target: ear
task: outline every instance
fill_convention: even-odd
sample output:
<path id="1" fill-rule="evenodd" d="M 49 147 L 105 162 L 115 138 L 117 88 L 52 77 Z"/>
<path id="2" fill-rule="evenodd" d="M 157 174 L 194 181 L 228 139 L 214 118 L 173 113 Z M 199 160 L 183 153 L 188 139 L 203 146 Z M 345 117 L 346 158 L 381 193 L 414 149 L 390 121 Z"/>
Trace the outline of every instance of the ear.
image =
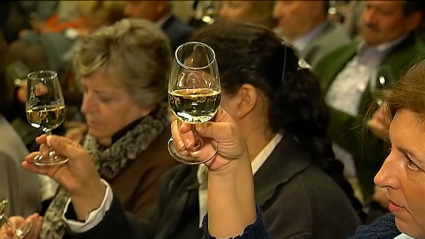
<path id="1" fill-rule="evenodd" d="M 405 29 L 409 32 L 414 30 L 418 27 L 422 20 L 422 13 L 419 11 L 415 11 L 417 12 L 413 13 L 406 17 Z"/>
<path id="2" fill-rule="evenodd" d="M 238 107 L 239 111 L 237 113 L 238 117 L 242 118 L 249 114 L 254 108 L 257 102 L 258 96 L 257 89 L 253 86 L 250 84 L 243 84 L 239 90 L 238 94 L 241 100 Z"/>

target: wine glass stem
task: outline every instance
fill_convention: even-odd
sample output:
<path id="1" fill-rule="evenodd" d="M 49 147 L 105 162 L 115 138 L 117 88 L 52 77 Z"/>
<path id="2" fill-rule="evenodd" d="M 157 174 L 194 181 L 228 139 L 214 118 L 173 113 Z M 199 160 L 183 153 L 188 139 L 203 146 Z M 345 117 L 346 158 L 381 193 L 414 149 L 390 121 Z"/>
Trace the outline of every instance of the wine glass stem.
<path id="1" fill-rule="evenodd" d="M 46 137 L 49 136 L 53 135 L 52 134 L 51 130 L 50 129 L 45 131 Z M 51 149 L 50 145 L 48 145 L 49 151 L 50 153 L 52 151 L 52 147 Z"/>
<path id="2" fill-rule="evenodd" d="M 191 128 L 191 130 L 193 134 L 195 139 L 195 143 L 193 148 L 192 151 L 195 152 L 201 149 L 203 145 L 203 141 L 202 140 L 199 136 L 197 131 L 194 124 Z"/>

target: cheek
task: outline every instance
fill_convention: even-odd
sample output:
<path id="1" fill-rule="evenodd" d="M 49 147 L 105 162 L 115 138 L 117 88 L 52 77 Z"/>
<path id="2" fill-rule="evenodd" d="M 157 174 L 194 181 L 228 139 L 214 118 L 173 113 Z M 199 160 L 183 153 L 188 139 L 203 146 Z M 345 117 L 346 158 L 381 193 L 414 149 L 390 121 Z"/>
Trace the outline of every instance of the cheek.
<path id="1" fill-rule="evenodd" d="M 422 176 L 421 180 L 417 179 L 413 179 L 406 183 L 404 187 L 404 191 L 406 203 L 408 206 L 415 219 L 420 225 L 425 225 L 425 181 L 425 176 Z"/>

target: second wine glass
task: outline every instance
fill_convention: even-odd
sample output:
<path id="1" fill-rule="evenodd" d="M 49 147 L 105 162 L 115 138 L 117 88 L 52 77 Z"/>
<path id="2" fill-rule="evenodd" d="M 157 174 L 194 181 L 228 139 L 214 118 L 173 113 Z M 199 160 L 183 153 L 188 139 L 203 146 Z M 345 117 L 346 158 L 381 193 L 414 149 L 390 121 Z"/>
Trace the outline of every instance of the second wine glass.
<path id="1" fill-rule="evenodd" d="M 175 148 L 172 137 L 168 144 L 168 148 L 171 155 L 177 160 L 183 163 L 193 165 L 207 162 L 217 154 L 217 149 L 209 139 L 201 139 L 197 133 L 194 125 L 204 123 L 212 119 L 215 115 L 220 104 L 221 96 L 220 78 L 219 74 L 218 67 L 213 49 L 204 43 L 196 42 L 189 42 L 180 46 L 176 51 L 168 86 L 169 104 L 172 112 L 179 120 L 193 125 L 191 129 L 195 138 L 195 144 L 191 152 L 186 155 L 183 155 Z M 199 150 L 206 145 L 206 140 L 213 151 L 202 161 L 196 160 L 191 154 Z"/>
<path id="2" fill-rule="evenodd" d="M 39 71 L 30 73 L 27 78 L 26 113 L 27 118 L 32 127 L 38 128 L 44 131 L 46 135 L 50 135 L 52 130 L 61 125 L 65 119 L 65 104 L 59 80 L 56 73 L 52 71 Z M 45 166 L 56 165 L 66 163 L 69 159 L 56 155 L 55 151 L 50 150 L 49 155 L 46 157 L 40 154 L 34 158 L 34 164 L 41 166 Z"/>
<path id="3" fill-rule="evenodd" d="M 13 234 L 13 238 L 19 239 L 23 239 L 31 230 L 33 225 L 32 221 L 28 221 L 19 226 L 13 225 L 9 220 L 6 215 L 6 211 L 8 206 L 8 201 L 7 201 L 5 196 L 0 192 L 0 221 L 3 221 L 4 223 L 3 227 L 8 227 L 12 230 Z"/>

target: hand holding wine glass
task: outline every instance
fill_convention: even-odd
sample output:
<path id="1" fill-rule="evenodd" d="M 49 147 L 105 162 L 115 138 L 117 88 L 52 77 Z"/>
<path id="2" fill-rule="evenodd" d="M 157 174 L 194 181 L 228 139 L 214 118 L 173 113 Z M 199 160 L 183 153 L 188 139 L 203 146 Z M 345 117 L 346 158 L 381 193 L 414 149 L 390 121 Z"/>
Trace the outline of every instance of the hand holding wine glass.
<path id="1" fill-rule="evenodd" d="M 40 219 L 38 215 L 35 214 L 31 216 L 26 220 L 25 219 L 21 220 L 17 217 L 9 219 L 6 215 L 6 211 L 8 206 L 8 202 L 5 196 L 0 192 L 0 222 L 4 223 L 0 230 L 0 239 L 7 238 L 13 238 L 20 239 L 27 238 L 26 236 L 29 234 L 33 227 L 34 223 L 38 223 Z"/>
<path id="2" fill-rule="evenodd" d="M 194 138 L 194 142 L 189 153 L 182 155 L 175 147 L 173 138 L 170 139 L 168 146 L 170 154 L 177 160 L 186 164 L 198 164 L 203 163 L 213 158 L 217 152 L 217 149 L 213 150 L 209 156 L 202 162 L 197 161 L 191 154 L 194 153 L 207 145 L 213 146 L 211 141 L 201 139 L 196 132 L 196 125 L 207 122 L 214 117 L 220 104 L 220 99 L 221 90 L 219 73 L 214 51 L 208 45 L 198 42 L 189 42 L 182 45 L 176 50 L 174 62 L 170 76 L 168 89 L 169 99 L 169 104 L 172 112 L 178 119 L 191 125 L 190 128 Z"/>
<path id="3" fill-rule="evenodd" d="M 220 171 L 232 165 L 238 164 L 236 162 L 232 162 L 238 159 L 248 159 L 245 161 L 249 162 L 248 157 L 248 153 L 244 139 L 239 129 L 236 125 L 231 117 L 221 108 L 219 108 L 214 120 L 202 124 L 194 125 L 198 135 L 202 137 L 206 140 L 210 140 L 216 142 L 217 144 L 216 148 L 209 146 L 204 147 L 192 153 L 192 148 L 195 147 L 195 135 L 192 131 L 193 127 L 191 124 L 179 121 L 173 121 L 171 128 L 174 146 L 179 154 L 186 155 L 190 152 L 195 162 L 204 162 L 209 159 L 211 154 L 216 152 L 217 153 L 213 159 L 205 163 L 210 171 Z"/>
<path id="4" fill-rule="evenodd" d="M 26 170 L 39 174 L 47 175 L 57 181 L 60 185 L 66 189 L 72 200 L 77 217 L 84 219 L 88 211 L 100 207 L 106 190 L 104 184 L 100 181 L 100 177 L 89 155 L 80 144 L 64 137 L 53 135 L 48 136 L 43 135 L 36 138 L 36 143 L 41 144 L 39 152 L 34 152 L 28 155 L 22 165 Z M 49 156 L 50 148 L 54 150 L 59 155 L 70 159 L 66 164 L 61 164 L 48 167 L 39 167 L 33 163 L 40 154 L 44 157 Z"/>
<path id="5" fill-rule="evenodd" d="M 40 71 L 36 72 L 33 72 L 28 75 L 27 83 L 26 112 L 27 118 L 32 127 L 38 128 L 50 135 L 52 130 L 61 125 L 65 119 L 65 105 L 60 84 L 56 73 L 52 71 Z M 45 156 L 39 155 L 34 159 L 34 164 L 41 166 L 48 166 L 66 163 L 68 159 L 58 156 L 54 151 L 50 151 L 48 155 Z"/>
<path id="6" fill-rule="evenodd" d="M 196 141 L 194 133 L 191 131 L 192 125 L 181 121 L 174 121 L 171 128 L 174 146 L 180 154 L 185 155 L 185 152 L 189 152 L 195 163 L 209 161 L 204 164 L 208 167 L 208 229 L 210 233 L 218 238 L 224 238 L 233 237 L 243 231 L 246 226 L 253 223 L 256 218 L 255 203 L 252 171 L 247 146 L 242 134 L 230 116 L 223 110 L 220 107 L 213 120 L 202 124 L 195 125 L 197 132 L 204 140 L 208 139 L 217 143 L 215 149 L 210 146 L 203 147 L 195 152 L 190 152 Z M 217 151 L 213 159 L 209 160 L 211 154 Z M 222 218 L 226 218 L 225 223 Z"/>

